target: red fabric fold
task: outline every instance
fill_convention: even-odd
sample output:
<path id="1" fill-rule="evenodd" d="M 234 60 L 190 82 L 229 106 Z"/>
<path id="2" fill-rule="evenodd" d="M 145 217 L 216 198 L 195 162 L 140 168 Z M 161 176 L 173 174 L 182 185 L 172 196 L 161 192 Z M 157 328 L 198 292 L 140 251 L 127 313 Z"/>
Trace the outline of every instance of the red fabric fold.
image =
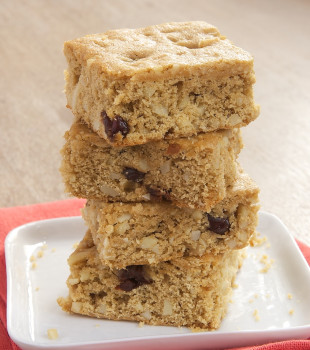
<path id="1" fill-rule="evenodd" d="M 85 200 L 75 199 L 68 200 L 19 207 L 7 208 L 0 208 L 0 295 L 0 350 L 18 350 L 19 348 L 10 338 L 8 335 L 6 325 L 6 273 L 4 249 L 4 240 L 8 233 L 14 228 L 29 222 L 53 218 L 71 216 L 76 216 L 80 215 L 80 209 L 84 206 Z M 306 350 L 310 350 L 310 340 L 291 340 L 289 341 L 280 342 L 258 346 L 252 346 L 235 349 L 234 350 Z M 309 264 L 310 264 L 310 248 L 301 242 L 297 242 L 302 252 Z"/>

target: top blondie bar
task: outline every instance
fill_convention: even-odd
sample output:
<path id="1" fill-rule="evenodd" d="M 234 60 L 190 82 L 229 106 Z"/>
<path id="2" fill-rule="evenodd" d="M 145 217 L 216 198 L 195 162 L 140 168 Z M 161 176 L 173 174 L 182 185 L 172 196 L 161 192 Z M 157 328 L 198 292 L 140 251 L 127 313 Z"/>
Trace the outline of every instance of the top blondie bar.
<path id="1" fill-rule="evenodd" d="M 68 62 L 68 68 L 65 73 L 67 105 L 78 119 L 84 121 L 100 136 L 113 146 L 131 146 L 165 138 L 186 137 L 220 129 L 229 129 L 247 125 L 259 115 L 259 108 L 253 100 L 253 85 L 255 81 L 252 55 L 230 43 L 214 26 L 204 22 L 174 22 L 137 29 L 127 29 L 111 30 L 101 34 L 90 35 L 66 42 L 64 46 L 64 52 Z"/>

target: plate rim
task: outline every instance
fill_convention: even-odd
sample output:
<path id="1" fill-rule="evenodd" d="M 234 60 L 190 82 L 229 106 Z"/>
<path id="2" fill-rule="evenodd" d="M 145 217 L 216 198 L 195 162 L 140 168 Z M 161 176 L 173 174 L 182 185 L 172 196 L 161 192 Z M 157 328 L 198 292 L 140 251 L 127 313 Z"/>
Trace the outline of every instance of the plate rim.
<path id="1" fill-rule="evenodd" d="M 24 345 L 29 346 L 33 349 L 38 349 L 42 348 L 51 349 L 55 349 L 59 348 L 64 349 L 78 349 L 79 347 L 92 346 L 96 346 L 112 344 L 131 343 L 146 341 L 150 342 L 155 340 L 172 339 L 178 340 L 184 338 L 204 338 L 206 335 L 211 338 L 217 338 L 225 336 L 227 337 L 236 336 L 256 336 L 256 339 L 259 339 L 266 335 L 273 335 L 273 338 L 280 340 L 287 339 L 281 337 L 282 334 L 287 335 L 299 333 L 303 331 L 310 330 L 310 325 L 306 325 L 302 326 L 299 326 L 287 328 L 252 331 L 254 330 L 244 330 L 218 333 L 212 332 L 189 333 L 185 334 L 163 335 L 139 337 L 134 337 L 128 338 L 97 341 L 79 342 L 74 342 L 66 344 L 53 344 L 47 345 L 47 343 L 37 342 L 29 342 L 21 340 L 13 336 L 8 332 L 12 340 L 20 347 Z M 293 339 L 306 339 L 303 337 L 298 335 Z M 261 345 L 258 341 L 255 345 Z"/>

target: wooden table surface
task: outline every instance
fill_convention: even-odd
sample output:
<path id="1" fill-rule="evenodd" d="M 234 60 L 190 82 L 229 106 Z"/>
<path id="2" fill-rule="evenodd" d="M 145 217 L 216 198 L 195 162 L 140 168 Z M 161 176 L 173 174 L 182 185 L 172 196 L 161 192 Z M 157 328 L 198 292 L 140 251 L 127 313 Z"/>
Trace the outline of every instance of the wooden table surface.
<path id="1" fill-rule="evenodd" d="M 257 82 L 255 88 L 256 101 L 261 105 L 261 115 L 254 123 L 243 129 L 245 147 L 240 158 L 243 166 L 261 187 L 261 210 L 272 212 L 281 218 L 295 236 L 310 244 L 310 113 L 310 70 L 309 66 L 310 52 L 310 2 L 306 0 L 233 0 L 229 1 L 177 0 L 154 1 L 150 0 L 60 0 L 2 0 L 0 4 L 0 64 L 1 68 L 0 91 L 0 180 L 0 206 L 5 207 L 30 204 L 67 198 L 58 170 L 60 162 L 59 151 L 63 143 L 63 135 L 72 122 L 72 114 L 65 106 L 63 71 L 67 66 L 62 53 L 63 41 L 87 34 L 123 27 L 137 27 L 171 21 L 204 20 L 215 24 L 231 41 L 254 54 Z"/>

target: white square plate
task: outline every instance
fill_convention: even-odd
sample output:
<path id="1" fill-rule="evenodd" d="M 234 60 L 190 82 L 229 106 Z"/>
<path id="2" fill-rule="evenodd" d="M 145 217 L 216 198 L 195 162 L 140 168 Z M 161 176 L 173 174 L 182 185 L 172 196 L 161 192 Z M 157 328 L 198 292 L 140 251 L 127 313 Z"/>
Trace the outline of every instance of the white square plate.
<path id="1" fill-rule="evenodd" d="M 8 331 L 12 339 L 23 349 L 124 349 L 157 349 L 161 347 L 168 349 L 209 349 L 240 346 L 290 339 L 300 339 L 310 337 L 310 269 L 292 237 L 278 218 L 270 214 L 261 211 L 258 231 L 267 238 L 267 242 L 255 248 L 248 248 L 248 255 L 236 281 L 237 285 L 226 317 L 217 331 L 194 333 L 185 328 L 154 326 L 140 327 L 134 322 L 101 320 L 64 313 L 57 304 L 56 299 L 60 296 L 67 296 L 66 278 L 70 275 L 66 260 L 73 249 L 73 245 L 83 237 L 86 230 L 81 217 L 62 218 L 35 222 L 14 229 L 7 237 L 5 243 L 8 291 L 7 304 L 7 321 Z M 56 328 L 60 336 L 55 340 L 50 340 L 47 336 L 47 329 Z M 263 261 L 267 262 L 274 261 L 267 273 L 260 272 L 264 267 Z M 32 266 L 31 256 L 35 257 L 36 268 Z M 39 251 L 43 251 L 43 256 L 38 257 Z"/>

